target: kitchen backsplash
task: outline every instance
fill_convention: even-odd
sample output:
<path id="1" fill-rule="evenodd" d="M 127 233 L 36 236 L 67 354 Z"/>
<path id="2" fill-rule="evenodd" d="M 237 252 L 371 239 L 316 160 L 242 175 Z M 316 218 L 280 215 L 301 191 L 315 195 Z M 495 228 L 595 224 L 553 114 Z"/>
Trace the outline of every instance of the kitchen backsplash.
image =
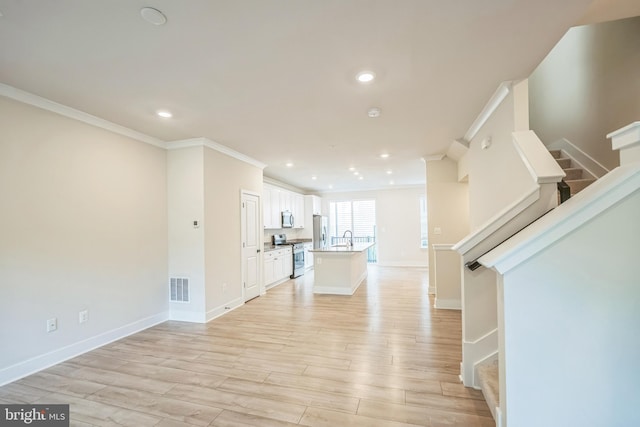
<path id="1" fill-rule="evenodd" d="M 312 228 L 306 228 L 302 229 L 284 229 L 274 230 L 272 229 L 264 231 L 264 242 L 267 243 L 271 242 L 272 235 L 277 234 L 286 234 L 287 240 L 307 238 L 312 238 L 313 234 Z"/>

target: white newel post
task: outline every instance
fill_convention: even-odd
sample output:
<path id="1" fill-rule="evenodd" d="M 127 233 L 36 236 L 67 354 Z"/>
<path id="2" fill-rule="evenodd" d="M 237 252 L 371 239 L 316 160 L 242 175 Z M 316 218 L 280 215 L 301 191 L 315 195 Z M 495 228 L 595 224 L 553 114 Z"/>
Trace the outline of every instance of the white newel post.
<path id="1" fill-rule="evenodd" d="M 607 135 L 612 141 L 612 148 L 615 150 L 619 150 L 620 156 L 620 164 L 621 166 L 633 163 L 640 162 L 640 121 L 636 121 L 626 126 Z"/>

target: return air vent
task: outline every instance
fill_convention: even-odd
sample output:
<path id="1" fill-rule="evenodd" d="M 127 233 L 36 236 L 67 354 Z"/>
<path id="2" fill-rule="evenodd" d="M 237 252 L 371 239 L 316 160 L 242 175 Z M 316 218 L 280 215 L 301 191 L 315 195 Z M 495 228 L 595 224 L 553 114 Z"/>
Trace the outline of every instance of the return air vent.
<path id="1" fill-rule="evenodd" d="M 170 278 L 170 302 L 189 302 L 189 278 Z"/>

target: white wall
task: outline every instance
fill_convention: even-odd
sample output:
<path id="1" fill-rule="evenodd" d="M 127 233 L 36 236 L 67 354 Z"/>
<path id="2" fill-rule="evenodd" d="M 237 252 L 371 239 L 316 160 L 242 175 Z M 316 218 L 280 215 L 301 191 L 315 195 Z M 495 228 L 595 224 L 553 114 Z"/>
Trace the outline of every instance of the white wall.
<path id="1" fill-rule="evenodd" d="M 241 190 L 247 190 L 262 195 L 263 179 L 262 169 L 231 157 L 205 146 L 204 151 L 204 196 L 205 218 L 204 222 L 205 238 L 205 262 L 206 304 L 207 320 L 223 313 L 225 305 L 232 307 L 244 303 L 241 263 Z M 225 283 L 226 291 L 222 290 Z"/>
<path id="2" fill-rule="evenodd" d="M 606 134 L 637 120 L 640 115 L 640 80 L 637 73 L 640 68 L 640 51 L 638 45 L 640 38 L 640 16 L 622 20 L 572 28 L 560 41 L 530 77 L 531 127 L 546 145 L 565 137 L 611 170 L 619 164 L 618 153 L 611 150 L 610 142 L 606 138 Z"/>
<path id="3" fill-rule="evenodd" d="M 201 322 L 205 322 L 224 313 L 226 307 L 235 308 L 243 303 L 243 292 L 241 254 L 241 189 L 262 195 L 263 178 L 261 169 L 203 145 L 169 150 L 169 219 L 170 273 L 172 277 L 189 277 L 192 292 L 190 304 L 171 303 L 171 319 Z M 200 227 L 194 228 L 193 221 L 198 221 Z"/>
<path id="4" fill-rule="evenodd" d="M 0 97 L 0 258 L 0 343 L 0 384 L 24 375 L 165 319 L 168 315 L 166 160 L 165 150 L 15 101 Z M 58 318 L 58 331 L 46 333 L 46 319 Z M 78 316 L 80 310 L 89 310 L 89 321 L 79 325 Z"/>
<path id="5" fill-rule="evenodd" d="M 640 190 L 504 275 L 504 298 L 505 348 L 503 358 L 506 372 L 507 420 L 509 426 L 604 426 L 619 427 L 640 425 L 640 379 L 638 365 L 640 358 L 640 298 L 638 273 L 636 267 L 640 229 L 637 214 L 640 210 Z M 615 256 L 602 256 L 603 252 L 615 253 Z"/>
<path id="6" fill-rule="evenodd" d="M 420 207 L 419 203 L 420 197 L 425 197 L 425 190 L 423 186 L 416 187 L 357 192 L 340 192 L 322 194 L 324 212 L 329 210 L 324 208 L 332 201 L 351 200 L 376 200 L 376 209 L 378 264 L 385 266 L 419 266 L 424 267 L 428 266 L 428 250 L 420 248 Z"/>
<path id="7" fill-rule="evenodd" d="M 427 161 L 426 169 L 428 224 L 428 238 L 430 247 L 435 244 L 455 244 L 469 233 L 469 206 L 468 183 L 458 181 L 458 170 L 456 162 L 444 156 L 442 160 Z M 432 267 L 429 272 L 429 279 L 430 287 L 436 286 L 435 271 Z M 451 271 L 446 275 L 441 268 L 440 273 L 443 277 L 450 275 L 457 275 L 457 284 L 460 282 L 460 270 Z M 435 266 L 435 251 L 429 250 L 429 265 Z M 440 230 L 439 234 L 434 233 L 436 229 Z"/>
<path id="8" fill-rule="evenodd" d="M 465 155 L 465 166 L 468 170 L 469 214 L 471 233 L 479 231 L 491 220 L 534 188 L 536 184 L 515 148 L 512 135 L 514 131 L 528 130 L 528 99 L 527 80 L 512 85 L 510 92 L 498 106 L 470 142 L 469 149 Z M 474 375 L 474 365 L 498 350 L 497 333 L 498 322 L 497 309 L 498 298 L 495 272 L 484 268 L 472 271 L 462 266 L 462 319 L 463 353 L 462 373 L 464 385 L 476 386 Z M 479 252 L 477 246 L 463 254 L 463 263 L 472 260 L 469 255 Z M 484 240 L 475 246 L 487 244 Z"/>
<path id="9" fill-rule="evenodd" d="M 204 147 L 200 146 L 167 151 L 167 160 L 168 224 L 169 248 L 169 277 L 188 278 L 190 290 L 190 303 L 178 302 L 170 303 L 171 319 L 178 320 L 203 322 L 205 309 L 205 275 L 204 262 L 205 252 L 204 229 L 206 225 L 204 221 Z M 193 221 L 199 221 L 199 228 L 194 228 Z"/>
<path id="10" fill-rule="evenodd" d="M 515 148 L 512 137 L 512 132 L 520 130 L 528 130 L 526 119 L 522 119 L 523 111 L 528 114 L 528 105 L 527 92 L 521 89 L 527 85 L 526 80 L 518 83 L 480 130 L 470 143 L 469 150 L 466 154 L 469 174 L 469 204 L 470 226 L 472 232 L 510 204 L 517 200 L 533 187 L 533 181 Z M 491 138 L 491 146 L 487 149 L 482 149 L 482 141 Z"/>

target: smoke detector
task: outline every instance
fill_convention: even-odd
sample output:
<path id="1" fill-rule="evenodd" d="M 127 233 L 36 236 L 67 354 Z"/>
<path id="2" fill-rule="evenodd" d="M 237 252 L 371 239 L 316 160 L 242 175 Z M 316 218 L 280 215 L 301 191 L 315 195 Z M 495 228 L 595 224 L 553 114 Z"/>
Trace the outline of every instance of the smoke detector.
<path id="1" fill-rule="evenodd" d="M 146 21 L 152 24 L 157 26 L 164 25 L 167 21 L 166 16 L 160 11 L 154 8 L 149 7 L 145 7 L 140 10 L 141 17 Z"/>
<path id="2" fill-rule="evenodd" d="M 380 116 L 381 112 L 380 108 L 376 107 L 372 107 L 374 108 L 370 108 L 367 113 L 368 117 L 372 118 L 376 118 Z"/>

